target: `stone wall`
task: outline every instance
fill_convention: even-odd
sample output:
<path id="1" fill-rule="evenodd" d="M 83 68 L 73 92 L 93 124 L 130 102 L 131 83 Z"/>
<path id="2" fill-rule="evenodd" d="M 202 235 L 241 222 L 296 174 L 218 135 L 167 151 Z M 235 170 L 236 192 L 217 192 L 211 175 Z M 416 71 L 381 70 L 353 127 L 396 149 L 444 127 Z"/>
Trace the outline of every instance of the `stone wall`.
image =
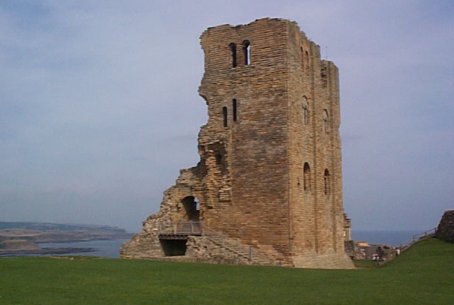
<path id="1" fill-rule="evenodd" d="M 200 174 L 198 168 L 180 170 L 180 175 L 177 180 L 175 185 L 166 190 L 158 213 L 150 215 L 143 223 L 143 227 L 141 231 L 123 245 L 120 253 L 123 258 L 159 258 L 164 256 L 164 252 L 158 235 L 160 227 L 171 225 L 183 220 L 188 220 L 188 216 L 184 204 L 184 199 L 190 197 L 196 197 L 198 193 L 197 188 L 199 181 L 198 177 Z"/>
<path id="2" fill-rule="evenodd" d="M 205 57 L 205 72 L 198 92 L 208 106 L 208 123 L 201 128 L 198 139 L 200 162 L 195 168 L 182 171 L 175 185 L 165 192 L 160 211 L 145 221 L 143 230 L 122 248 L 123 257 L 158 257 L 163 255 L 158 234 L 160 225 L 189 219 L 203 222 L 203 229 L 230 240 L 236 240 L 279 264 L 301 267 L 352 268 L 352 264 L 344 253 L 344 218 L 342 198 L 342 187 L 338 70 L 332 62 L 321 60 L 319 46 L 308 39 L 295 23 L 287 20 L 263 18 L 246 25 L 237 26 L 223 25 L 207 29 L 200 38 Z M 188 240 L 186 255 L 205 258 L 219 256 L 207 238 L 190 236 Z M 187 208 L 187 198 L 195 198 L 199 204 L 196 219 L 190 219 Z"/>
<path id="3" fill-rule="evenodd" d="M 229 178 L 231 201 L 220 201 L 220 187 L 214 183 L 210 187 L 217 192 L 210 203 L 214 208 L 207 210 L 205 221 L 210 228 L 221 231 L 232 237 L 240 238 L 247 243 L 255 245 L 264 244 L 272 245 L 281 252 L 289 256 L 289 220 L 287 207 L 289 198 L 288 183 L 288 122 L 286 81 L 288 77 L 288 71 L 286 63 L 287 41 L 287 23 L 263 19 L 246 26 L 233 27 L 226 25 L 208 29 L 201 35 L 201 42 L 205 55 L 205 72 L 199 92 L 208 103 L 209 122 L 199 136 L 199 146 L 205 151 L 215 143 L 222 143 L 225 151 L 215 151 L 215 155 L 221 155 L 226 165 L 225 175 Z M 242 49 L 244 40 L 251 42 L 250 64 L 245 64 Z M 232 43 L 236 44 L 238 63 L 237 67 L 232 67 L 231 50 L 227 47 Z M 237 120 L 234 120 L 233 100 L 237 102 L 236 111 Z M 223 109 L 227 109 L 227 125 L 223 121 Z"/>
<path id="4" fill-rule="evenodd" d="M 445 211 L 441 219 L 436 231 L 436 236 L 437 238 L 448 242 L 453 242 L 454 244 L 454 210 L 448 210 L 450 211 Z"/>
<path id="5" fill-rule="evenodd" d="M 187 249 L 186 256 L 195 258 L 199 261 L 212 263 L 229 264 L 265 265 L 288 266 L 285 259 L 281 255 L 273 256 L 273 254 L 264 252 L 252 246 L 244 245 L 240 239 L 229 238 L 224 236 L 211 236 L 189 236 L 187 243 Z"/>

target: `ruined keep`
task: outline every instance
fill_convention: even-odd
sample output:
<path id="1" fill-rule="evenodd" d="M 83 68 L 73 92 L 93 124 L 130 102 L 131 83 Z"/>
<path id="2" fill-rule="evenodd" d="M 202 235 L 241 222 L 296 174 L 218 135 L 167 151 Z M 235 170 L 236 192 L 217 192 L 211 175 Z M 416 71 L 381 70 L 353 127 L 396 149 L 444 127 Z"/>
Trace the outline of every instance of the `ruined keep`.
<path id="1" fill-rule="evenodd" d="M 148 217 L 143 224 L 143 230 L 122 246 L 121 255 L 125 258 L 158 258 L 175 257 L 196 261 L 278 265 L 314 268 L 353 268 L 353 264 L 344 252 L 344 214 L 342 196 L 341 146 L 339 133 L 340 117 L 338 69 L 331 61 L 321 60 L 319 46 L 308 39 L 294 21 L 264 18 L 245 25 L 235 26 L 225 25 L 209 28 L 201 35 L 201 43 L 205 56 L 205 70 L 199 91 L 208 106 L 208 123 L 201 127 L 198 139 L 200 161 L 195 167 L 182 170 L 174 186 L 165 191 L 159 212 Z"/>

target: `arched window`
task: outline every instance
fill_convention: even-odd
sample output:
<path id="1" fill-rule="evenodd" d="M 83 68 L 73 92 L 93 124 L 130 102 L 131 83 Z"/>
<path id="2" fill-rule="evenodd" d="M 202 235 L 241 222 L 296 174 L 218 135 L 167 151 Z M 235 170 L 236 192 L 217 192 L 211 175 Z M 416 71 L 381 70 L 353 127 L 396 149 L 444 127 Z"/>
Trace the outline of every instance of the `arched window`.
<path id="1" fill-rule="evenodd" d="M 324 174 L 324 191 L 325 195 L 329 195 L 331 192 L 331 184 L 330 173 L 328 169 L 325 169 Z"/>
<path id="2" fill-rule="evenodd" d="M 244 64 L 246 65 L 250 65 L 251 61 L 250 54 L 251 56 L 251 46 L 249 41 L 248 40 L 244 40 L 242 46 L 243 50 Z"/>
<path id="3" fill-rule="evenodd" d="M 302 46 L 300 47 L 301 55 L 301 66 L 303 70 L 304 68 L 305 65 L 304 64 L 305 57 L 304 59 L 304 50 Z"/>
<path id="4" fill-rule="evenodd" d="M 222 109 L 223 117 L 223 126 L 226 127 L 228 126 L 228 112 L 227 107 L 223 107 Z"/>
<path id="5" fill-rule="evenodd" d="M 311 172 L 309 164 L 306 162 L 304 163 L 303 172 L 303 187 L 304 191 L 310 191 L 311 189 Z"/>
<path id="6" fill-rule="evenodd" d="M 230 43 L 229 46 L 231 53 L 232 67 L 236 67 L 237 65 L 237 61 L 236 48 L 236 44 L 234 43 Z"/>
<path id="7" fill-rule="evenodd" d="M 308 67 L 309 67 L 309 52 L 303 48 L 303 46 L 300 47 L 301 55 L 301 65 L 303 70 Z"/>
<path id="8" fill-rule="evenodd" d="M 237 100 L 235 99 L 233 99 L 232 102 L 233 119 L 234 122 L 236 122 L 238 117 L 237 112 Z"/>
<path id="9" fill-rule="evenodd" d="M 324 108 L 322 117 L 323 121 L 323 127 L 322 125 L 323 131 L 324 133 L 328 134 L 330 129 L 329 115 L 327 110 L 325 109 Z"/>
<path id="10" fill-rule="evenodd" d="M 309 107 L 308 102 L 306 97 L 304 95 L 302 104 L 303 112 L 303 124 L 305 125 L 309 124 L 310 118 Z"/>

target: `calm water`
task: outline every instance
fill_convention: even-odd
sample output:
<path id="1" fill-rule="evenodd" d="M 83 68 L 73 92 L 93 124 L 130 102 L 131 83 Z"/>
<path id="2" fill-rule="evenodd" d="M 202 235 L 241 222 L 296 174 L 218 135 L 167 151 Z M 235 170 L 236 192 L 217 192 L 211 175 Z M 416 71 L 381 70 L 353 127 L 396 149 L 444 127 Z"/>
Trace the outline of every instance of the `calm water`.
<path id="1" fill-rule="evenodd" d="M 61 254 L 65 256 L 71 255 L 72 256 L 78 255 L 85 256 L 96 256 L 114 258 L 119 258 L 119 253 L 121 245 L 127 240 L 125 239 L 121 239 L 119 240 L 96 240 L 80 242 L 54 243 L 41 243 L 40 246 L 42 248 L 92 248 L 95 250 L 92 252 L 71 253 Z"/>
<path id="2" fill-rule="evenodd" d="M 82 242 L 58 243 L 49 243 L 39 244 L 43 248 L 61 248 L 65 247 L 80 248 L 92 248 L 96 251 L 90 252 L 75 253 L 63 254 L 66 255 L 72 255 L 95 256 L 114 258 L 118 258 L 121 245 L 127 240 L 122 239 L 120 240 L 98 240 Z M 366 241 L 372 244 L 386 244 L 394 246 L 398 246 L 406 244 L 412 240 L 413 235 L 421 233 L 421 231 L 353 231 L 353 239 L 357 241 Z"/>
<path id="3" fill-rule="evenodd" d="M 353 230 L 352 234 L 355 241 L 366 241 L 372 244 L 385 244 L 393 246 L 398 246 L 407 244 L 412 241 L 414 235 L 422 233 L 424 231 L 361 231 L 357 231 Z"/>

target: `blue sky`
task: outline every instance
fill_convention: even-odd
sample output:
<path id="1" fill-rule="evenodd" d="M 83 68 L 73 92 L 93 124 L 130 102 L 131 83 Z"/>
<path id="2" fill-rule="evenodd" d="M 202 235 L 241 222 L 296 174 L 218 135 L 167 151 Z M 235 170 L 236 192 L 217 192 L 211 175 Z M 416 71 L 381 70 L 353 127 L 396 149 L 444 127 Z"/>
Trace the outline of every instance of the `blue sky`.
<path id="1" fill-rule="evenodd" d="M 208 27 L 228 23 L 234 25 L 248 23 L 260 17 L 280 17 L 296 21 L 308 37 L 320 45 L 323 57 L 332 60 L 340 68 L 344 186 L 344 206 L 356 229 L 426 230 L 436 226 L 444 210 L 454 209 L 454 119 L 454 59 L 454 2 L 449 0 L 429 1 L 291 1 L 215 1 L 122 1 L 2 0 L 0 4 L 0 182 L 0 221 L 35 221 L 110 224 L 137 231 L 145 217 L 158 210 L 163 191 L 174 183 L 180 169 L 197 164 L 197 132 L 207 119 L 207 108 L 197 92 L 203 72 L 203 53 L 199 44 L 199 35 Z"/>

